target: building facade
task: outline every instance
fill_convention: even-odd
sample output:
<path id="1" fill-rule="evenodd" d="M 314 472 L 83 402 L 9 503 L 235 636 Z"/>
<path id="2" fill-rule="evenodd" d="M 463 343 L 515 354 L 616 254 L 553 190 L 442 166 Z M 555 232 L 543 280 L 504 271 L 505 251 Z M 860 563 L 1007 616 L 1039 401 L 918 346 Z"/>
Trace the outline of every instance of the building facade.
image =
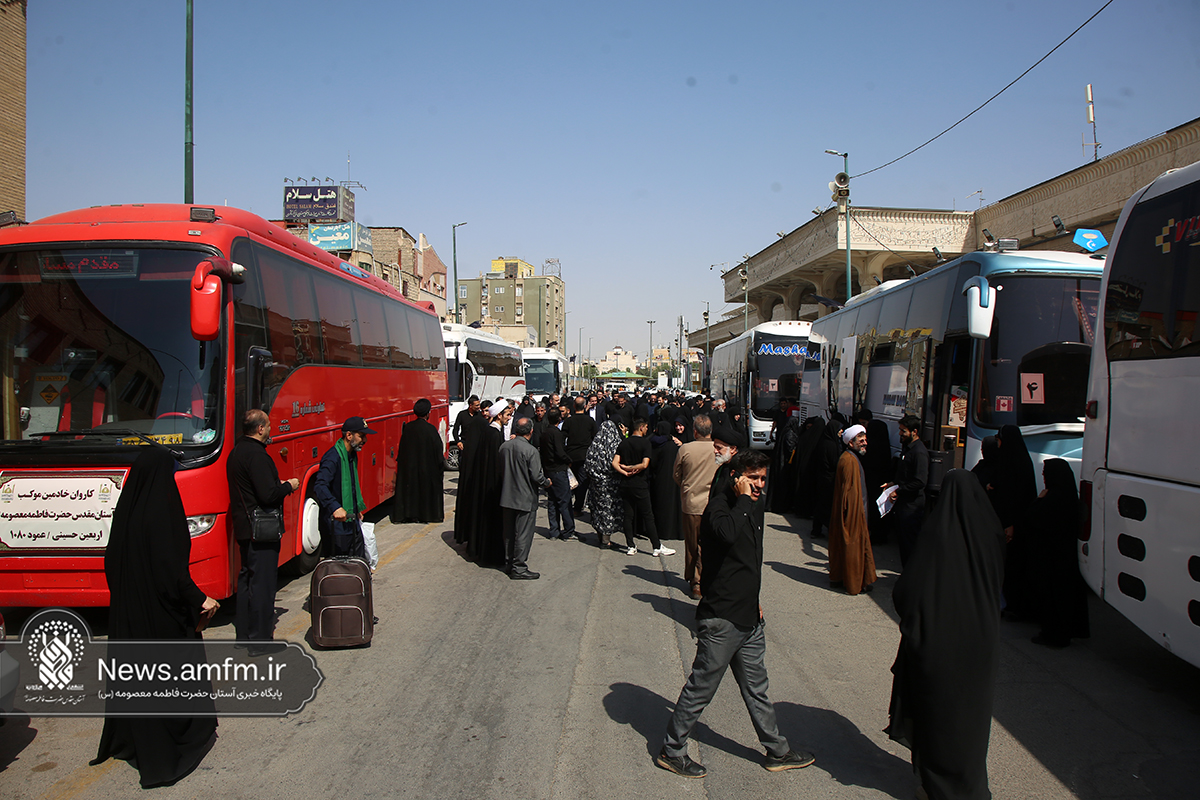
<path id="1" fill-rule="evenodd" d="M 13 210 L 19 219 L 25 219 L 26 205 L 26 0 L 0 0 L 0 76 L 4 76 L 0 83 L 0 213 Z"/>
<path id="2" fill-rule="evenodd" d="M 611 350 L 607 351 L 603 359 L 597 362 L 596 366 L 600 373 L 623 372 L 637 372 L 641 365 L 635 354 L 617 345 Z"/>
<path id="3" fill-rule="evenodd" d="M 561 277 L 544 271 L 539 276 L 534 266 L 520 259 L 503 257 L 492 260 L 490 271 L 475 278 L 460 279 L 458 286 L 459 296 L 456 303 L 463 311 L 462 321 L 466 324 L 478 321 L 485 329 L 495 326 L 526 326 L 536 330 L 537 341 L 529 346 L 560 346 L 564 340 L 565 320 L 565 285 Z"/>

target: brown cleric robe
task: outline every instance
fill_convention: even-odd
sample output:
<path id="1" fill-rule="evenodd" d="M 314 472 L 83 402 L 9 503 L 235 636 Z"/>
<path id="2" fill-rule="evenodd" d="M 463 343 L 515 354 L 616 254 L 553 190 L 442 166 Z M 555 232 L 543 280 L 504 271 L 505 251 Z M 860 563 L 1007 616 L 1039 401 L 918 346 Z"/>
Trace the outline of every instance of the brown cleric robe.
<path id="1" fill-rule="evenodd" d="M 828 559 L 831 583 L 842 583 L 848 594 L 856 595 L 877 580 L 865 509 L 863 471 L 858 458 L 848 451 L 841 455 L 837 463 L 829 528 Z"/>

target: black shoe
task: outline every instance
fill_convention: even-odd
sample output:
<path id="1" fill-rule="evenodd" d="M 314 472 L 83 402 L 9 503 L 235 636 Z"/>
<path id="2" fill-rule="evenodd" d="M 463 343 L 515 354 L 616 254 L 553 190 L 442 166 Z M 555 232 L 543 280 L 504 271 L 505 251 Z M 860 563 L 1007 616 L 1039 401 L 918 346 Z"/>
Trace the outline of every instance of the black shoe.
<path id="1" fill-rule="evenodd" d="M 815 757 L 809 752 L 790 750 L 781 757 L 775 757 L 767 754 L 763 764 L 766 770 L 774 772 L 807 767 L 815 762 Z"/>
<path id="2" fill-rule="evenodd" d="M 540 573 L 527 570 L 528 571 L 510 573 L 509 577 L 512 580 L 536 580 L 540 578 Z"/>
<path id="3" fill-rule="evenodd" d="M 569 541 L 576 538 L 576 534 L 573 532 L 569 533 L 566 533 L 559 536 L 558 539 L 562 541 Z"/>
<path id="4" fill-rule="evenodd" d="M 662 750 L 655 759 L 655 764 L 661 768 L 687 778 L 703 778 L 708 773 L 704 766 L 692 760 L 686 753 L 679 757 L 673 758 L 666 755 L 665 750 Z"/>
<path id="5" fill-rule="evenodd" d="M 874 584 L 867 584 L 862 587 L 861 592 L 865 594 L 872 592 L 874 588 Z"/>
<path id="6" fill-rule="evenodd" d="M 246 647 L 248 657 L 259 657 L 265 655 L 278 654 L 287 649 L 287 644 L 270 641 L 264 641 L 250 644 Z"/>

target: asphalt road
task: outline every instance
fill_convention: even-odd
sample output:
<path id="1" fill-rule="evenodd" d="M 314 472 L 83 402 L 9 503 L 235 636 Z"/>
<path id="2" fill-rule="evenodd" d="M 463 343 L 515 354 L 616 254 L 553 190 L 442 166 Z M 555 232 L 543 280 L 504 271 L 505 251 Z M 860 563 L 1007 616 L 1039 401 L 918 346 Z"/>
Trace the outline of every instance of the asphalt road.
<path id="1" fill-rule="evenodd" d="M 382 559 L 373 585 L 379 624 L 370 648 L 318 652 L 316 658 L 327 679 L 312 704 L 289 719 L 222 719 L 217 744 L 197 771 L 176 786 L 154 790 L 156 797 L 523 798 L 911 798 L 914 790 L 908 752 L 885 737 L 892 662 L 899 638 L 889 596 L 899 563 L 894 545 L 877 549 L 880 581 L 874 594 L 852 597 L 828 589 L 823 543 L 808 540 L 808 522 L 768 514 L 763 594 L 771 691 L 783 732 L 795 745 L 816 753 L 817 763 L 803 770 L 769 774 L 736 686 L 729 675 L 698 726 L 691 754 L 710 769 L 704 780 L 686 780 L 654 767 L 652 760 L 694 653 L 692 602 L 682 579 L 683 555 L 654 559 L 645 542 L 636 557 L 597 548 L 585 522 L 586 542 L 547 541 L 543 511 L 530 563 L 543 579 L 522 583 L 465 561 L 453 545 L 451 523 L 377 526 Z M 996 798 L 1192 798 L 1200 795 L 1200 671 L 1174 658 L 1093 597 L 1093 638 L 1060 651 L 1034 646 L 1032 625 L 1005 623 L 988 766 Z M 90 767 L 103 721 L 23 717 L 0 726 L 0 798 L 121 798 L 140 794 L 135 770 L 121 761 Z M 302 643 L 308 633 L 307 580 L 298 578 L 280 589 L 278 635 Z M 211 636 L 232 637 L 232 618 L 223 611 Z M 85 615 L 95 631 L 103 633 L 104 611 Z M 447 509 L 453 509 L 454 474 L 447 476 Z M 4 610 L 15 633 L 22 612 Z"/>

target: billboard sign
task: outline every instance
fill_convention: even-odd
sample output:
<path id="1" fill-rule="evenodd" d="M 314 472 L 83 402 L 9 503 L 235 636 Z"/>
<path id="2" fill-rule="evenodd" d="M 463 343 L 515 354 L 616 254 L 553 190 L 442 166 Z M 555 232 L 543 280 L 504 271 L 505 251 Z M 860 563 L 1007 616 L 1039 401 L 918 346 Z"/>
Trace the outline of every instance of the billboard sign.
<path id="1" fill-rule="evenodd" d="M 338 224 L 326 225 L 311 225 L 308 229 L 308 239 L 309 243 L 329 252 L 348 251 L 355 251 L 373 254 L 371 235 L 370 229 L 352 221 Z"/>
<path id="2" fill-rule="evenodd" d="M 284 220 L 291 221 L 326 222 L 332 223 L 354 221 L 354 195 L 346 186 L 318 186 L 285 186 L 284 209 Z"/>

